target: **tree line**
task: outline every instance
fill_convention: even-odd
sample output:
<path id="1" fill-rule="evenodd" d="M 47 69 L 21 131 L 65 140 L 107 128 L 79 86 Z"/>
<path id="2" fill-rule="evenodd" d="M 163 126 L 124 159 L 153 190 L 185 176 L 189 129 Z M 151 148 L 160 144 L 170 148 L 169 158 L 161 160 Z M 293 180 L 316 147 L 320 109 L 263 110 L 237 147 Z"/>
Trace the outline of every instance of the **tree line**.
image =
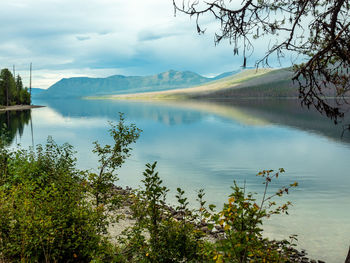
<path id="1" fill-rule="evenodd" d="M 5 68 L 1 70 L 0 77 L 0 105 L 5 106 L 18 105 L 22 104 L 26 105 L 30 105 L 31 101 L 31 95 L 27 87 L 24 87 L 23 84 L 22 79 L 20 75 L 14 76 L 9 69 Z"/>

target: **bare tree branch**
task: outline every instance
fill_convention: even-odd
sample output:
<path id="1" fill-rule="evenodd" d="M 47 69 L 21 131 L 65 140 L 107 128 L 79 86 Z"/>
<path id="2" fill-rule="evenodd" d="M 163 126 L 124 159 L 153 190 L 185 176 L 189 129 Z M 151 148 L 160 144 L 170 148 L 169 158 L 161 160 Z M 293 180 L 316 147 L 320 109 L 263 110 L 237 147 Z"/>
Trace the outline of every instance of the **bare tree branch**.
<path id="1" fill-rule="evenodd" d="M 213 0 L 209 1 L 191 0 L 182 0 L 182 6 L 177 5 L 177 0 L 172 0 L 175 10 L 196 17 L 197 29 L 199 33 L 204 33 L 200 25 L 200 18 L 206 14 L 211 15 L 220 22 L 220 27 L 215 34 L 215 40 L 216 44 L 226 39 L 233 44 L 233 51 L 236 56 L 241 46 L 243 46 L 244 61 L 242 65 L 246 65 L 246 50 L 253 49 L 254 39 L 270 37 L 274 39 L 272 46 L 268 46 L 264 57 L 256 62 L 256 66 L 263 65 L 268 65 L 269 57 L 276 55 L 278 59 L 282 58 L 286 51 L 298 54 L 305 62 L 293 65 L 294 72 L 293 81 L 299 85 L 299 96 L 303 105 L 315 107 L 319 112 L 333 119 L 336 124 L 344 115 L 343 105 L 348 103 L 350 84 L 350 76 L 349 72 L 350 64 L 350 0 L 242 0 L 240 6 L 233 8 L 235 1 L 227 0 Z M 326 99 L 328 97 L 336 98 L 336 103 Z"/>

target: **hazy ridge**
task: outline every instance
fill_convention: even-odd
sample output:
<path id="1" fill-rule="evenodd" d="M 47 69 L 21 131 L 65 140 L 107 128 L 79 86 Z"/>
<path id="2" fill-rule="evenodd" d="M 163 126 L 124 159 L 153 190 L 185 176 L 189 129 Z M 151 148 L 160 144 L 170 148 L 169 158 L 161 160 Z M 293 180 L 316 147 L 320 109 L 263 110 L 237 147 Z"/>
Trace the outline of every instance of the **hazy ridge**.
<path id="1" fill-rule="evenodd" d="M 299 95 L 298 85 L 292 81 L 293 73 L 292 68 L 271 69 L 273 68 L 263 68 L 261 69 L 251 69 L 239 70 L 223 73 L 215 77 L 209 78 L 190 71 L 176 71 L 172 70 L 154 75 L 148 76 L 128 76 L 116 75 L 105 78 L 94 78 L 84 77 L 66 78 L 62 79 L 53 85 L 48 89 L 38 94 L 34 94 L 36 98 L 76 98 L 87 97 L 95 99 L 103 98 L 116 99 L 210 99 L 237 98 L 262 98 L 266 97 L 283 98 L 297 98 Z M 325 88 L 323 91 L 326 96 L 332 97 L 336 96 L 332 89 Z"/>
<path id="2" fill-rule="evenodd" d="M 211 99 L 216 98 L 227 98 L 270 97 L 298 97 L 298 90 L 292 81 L 293 72 L 288 68 L 284 68 L 282 69 L 247 69 L 226 77 L 201 84 L 191 87 L 160 91 L 150 92 L 140 92 L 132 94 L 123 94 L 104 96 L 101 98 L 122 99 L 186 99 L 207 98 Z M 97 96 L 93 98 L 99 98 Z"/>
<path id="3" fill-rule="evenodd" d="M 73 97 L 95 96 L 121 94 L 137 93 L 144 92 L 151 92 L 184 88 L 200 85 L 205 83 L 235 74 L 238 71 L 227 72 L 212 78 L 204 77 L 196 73 L 189 71 L 181 71 L 169 70 L 169 71 L 149 76 L 131 76 L 115 75 L 105 78 L 94 78 L 84 77 L 64 78 L 57 82 L 46 90 L 37 95 L 38 98 L 60 98 Z"/>

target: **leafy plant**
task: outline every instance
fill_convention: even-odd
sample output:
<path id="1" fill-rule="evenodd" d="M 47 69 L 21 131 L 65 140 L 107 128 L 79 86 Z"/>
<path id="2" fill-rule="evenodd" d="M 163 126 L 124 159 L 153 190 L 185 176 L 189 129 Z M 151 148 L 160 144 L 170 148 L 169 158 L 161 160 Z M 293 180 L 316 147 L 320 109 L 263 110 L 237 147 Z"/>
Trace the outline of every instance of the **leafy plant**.
<path id="1" fill-rule="evenodd" d="M 11 158 L 6 158 L 7 173 L 5 178 L 1 173 L 2 178 L 0 186 L 0 258 L 6 262 L 18 262 L 22 261 L 39 262 L 66 262 L 75 261 L 86 262 L 101 257 L 106 259 L 113 258 L 112 247 L 107 238 L 100 234 L 102 211 L 97 207 L 92 206 L 88 201 L 86 184 L 81 180 L 81 172 L 75 169 L 75 157 L 71 146 L 67 144 L 59 147 L 50 137 L 45 146 L 38 145 L 35 151 L 16 150 L 10 153 Z M 7 153 L 4 149 L 1 153 L 2 161 Z"/>
<path id="2" fill-rule="evenodd" d="M 89 173 L 88 179 L 91 187 L 91 191 L 94 197 L 96 206 L 107 205 L 111 208 L 115 207 L 120 204 L 119 200 L 114 197 L 113 190 L 114 184 L 118 179 L 116 172 L 130 155 L 131 148 L 129 144 L 135 143 L 142 131 L 136 127 L 135 124 L 126 125 L 124 116 L 120 112 L 119 121 L 117 124 L 110 123 L 111 128 L 109 130 L 110 135 L 113 139 L 113 145 L 107 145 L 101 146 L 96 140 L 94 143 L 94 148 L 93 152 L 99 156 L 99 173 Z"/>
<path id="3" fill-rule="evenodd" d="M 209 228 L 223 229 L 223 238 L 218 240 L 206 251 L 207 258 L 217 262 L 284 262 L 288 260 L 288 253 L 291 243 L 287 241 L 278 243 L 272 242 L 263 237 L 262 221 L 274 214 L 287 213 L 288 208 L 291 204 L 290 202 L 277 206 L 275 201 L 272 201 L 273 198 L 288 193 L 290 188 L 297 186 L 297 182 L 286 187 L 283 187 L 274 194 L 267 196 L 267 190 L 269 185 L 273 178 L 277 178 L 285 170 L 279 169 L 277 173 L 272 170 L 265 170 L 257 174 L 264 178 L 265 189 L 259 206 L 252 193 L 246 193 L 245 187 L 239 187 L 234 181 L 234 186 L 232 187 L 233 193 L 229 196 L 228 203 L 225 203 L 223 209 L 218 213 L 206 213 L 209 223 Z"/>
<path id="4" fill-rule="evenodd" d="M 165 201 L 168 190 L 165 186 L 162 186 L 162 181 L 155 170 L 156 166 L 156 163 L 146 165 L 143 182 L 144 188 L 138 192 L 134 199 L 134 204 L 132 207 L 136 220 L 136 224 L 132 229 L 125 233 L 127 237 L 123 241 L 125 246 L 124 251 L 126 251 L 126 259 L 138 262 L 190 262 L 198 260 L 200 256 L 199 250 L 201 246 L 201 233 L 195 229 L 194 225 L 188 222 L 185 218 L 188 212 L 187 206 L 188 204 L 187 200 L 184 196 L 184 192 L 178 187 L 177 192 L 178 205 L 177 211 L 182 219 L 178 220 L 174 219 L 167 206 Z"/>

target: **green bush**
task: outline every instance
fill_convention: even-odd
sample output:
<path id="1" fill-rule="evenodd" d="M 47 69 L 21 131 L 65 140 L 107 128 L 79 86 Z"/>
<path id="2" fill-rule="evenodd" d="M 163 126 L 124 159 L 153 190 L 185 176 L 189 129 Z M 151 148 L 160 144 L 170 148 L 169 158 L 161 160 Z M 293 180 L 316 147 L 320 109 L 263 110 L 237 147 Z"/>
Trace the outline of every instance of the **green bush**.
<path id="1" fill-rule="evenodd" d="M 132 207 L 136 222 L 135 226 L 125 233 L 126 237 L 120 241 L 124 244 L 125 260 L 135 262 L 201 262 L 200 249 L 203 243 L 200 238 L 204 235 L 195 229 L 194 225 L 188 222 L 188 214 L 186 198 L 183 197 L 184 192 L 179 188 L 177 197 L 179 205 L 177 210 L 178 214 L 182 215 L 183 219 L 178 221 L 173 218 L 165 202 L 168 189 L 162 185 L 162 181 L 155 170 L 156 163 L 152 164 L 147 164 L 142 182 L 144 186 L 137 194 L 134 199 L 134 204 Z"/>
<path id="2" fill-rule="evenodd" d="M 99 157 L 99 174 L 77 170 L 75 154 L 72 146 L 68 144 L 58 145 L 49 137 L 45 146 L 39 145 L 35 149 L 27 150 L 20 149 L 14 150 L 6 149 L 6 133 L 2 132 L 0 140 L 0 261 L 9 262 L 112 262 L 118 259 L 118 250 L 115 244 L 111 244 L 107 231 L 110 222 L 116 222 L 118 217 L 116 210 L 119 206 L 121 198 L 115 191 L 114 184 L 117 179 L 116 171 L 130 155 L 131 148 L 130 144 L 136 141 L 139 136 L 140 131 L 134 124 L 125 125 L 122 113 L 118 124 L 111 123 L 110 134 L 114 141 L 112 146 L 108 145 L 102 146 L 96 141 L 94 151 Z"/>
<path id="3" fill-rule="evenodd" d="M 120 204 L 120 200 L 113 195 L 114 185 L 118 179 L 116 172 L 130 155 L 131 148 L 129 144 L 135 143 L 139 137 L 141 132 L 134 124 L 126 125 L 124 117 L 122 113 L 119 114 L 119 121 L 117 125 L 110 123 L 111 127 L 109 133 L 113 140 L 113 145 L 107 145 L 101 146 L 97 141 L 93 142 L 94 146 L 93 152 L 97 154 L 99 158 L 99 162 L 98 173 L 89 173 L 88 178 L 91 188 L 91 192 L 94 197 L 94 201 L 96 206 L 103 204 L 108 206 L 108 209 L 115 210 Z"/>
<path id="4" fill-rule="evenodd" d="M 16 262 L 22 261 L 39 262 L 86 262 L 107 253 L 110 245 L 105 237 L 99 235 L 100 219 L 103 215 L 103 211 L 98 207 L 94 207 L 87 201 L 88 188 L 81 179 L 82 172 L 75 169 L 75 160 L 71 146 L 67 144 L 59 147 L 51 138 L 44 147 L 40 145 L 36 148 L 36 152 L 20 150 L 10 153 L 2 153 L 2 160 L 8 154 L 12 158 L 7 158 L 7 170 L 2 169 L 0 191 L 0 246 L 1 256 L 5 261 Z"/>
<path id="5" fill-rule="evenodd" d="M 237 262 L 241 263 L 248 262 L 288 262 L 290 249 L 294 245 L 288 241 L 284 240 L 280 242 L 272 242 L 263 237 L 263 220 L 268 218 L 273 214 L 287 213 L 288 207 L 292 204 L 289 202 L 278 206 L 275 201 L 272 201 L 274 197 L 281 196 L 285 193 L 288 193 L 290 188 L 297 186 L 297 182 L 286 187 L 283 187 L 276 192 L 268 196 L 267 192 L 269 184 L 274 178 L 278 178 L 285 170 L 280 169 L 275 174 L 273 170 L 264 170 L 257 175 L 264 178 L 265 189 L 259 206 L 252 193 L 246 193 L 245 187 L 241 188 L 234 181 L 234 186 L 232 187 L 233 193 L 229 196 L 228 203 L 225 203 L 223 209 L 218 213 L 213 213 L 206 211 L 204 214 L 207 219 L 209 229 L 223 229 L 224 235 L 214 243 L 210 245 L 204 253 L 207 257 L 208 261 L 223 262 Z M 292 240 L 296 237 L 292 235 Z M 211 209 L 213 212 L 213 205 Z"/>

